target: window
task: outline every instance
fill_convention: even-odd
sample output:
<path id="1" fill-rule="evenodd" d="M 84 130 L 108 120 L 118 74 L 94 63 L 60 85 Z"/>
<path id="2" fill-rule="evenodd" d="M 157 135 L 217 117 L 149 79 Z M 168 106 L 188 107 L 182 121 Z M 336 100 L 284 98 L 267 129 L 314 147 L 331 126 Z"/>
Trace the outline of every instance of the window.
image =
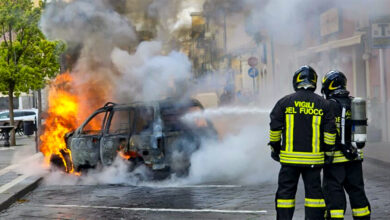
<path id="1" fill-rule="evenodd" d="M 23 116 L 23 112 L 14 112 L 14 117 L 22 117 Z"/>
<path id="2" fill-rule="evenodd" d="M 116 110 L 114 111 L 111 119 L 110 126 L 108 132 L 110 134 L 129 134 L 129 131 L 130 133 L 132 127 L 132 123 L 134 119 L 134 111 L 131 109 L 127 109 L 125 110 Z"/>
<path id="3" fill-rule="evenodd" d="M 35 112 L 23 112 L 23 115 L 26 116 L 30 116 L 35 115 Z"/>
<path id="4" fill-rule="evenodd" d="M 193 127 L 207 127 L 208 125 L 207 121 L 203 116 L 202 118 L 200 114 L 198 117 L 193 117 L 195 118 L 189 122 L 191 123 L 185 122 L 185 124 L 182 120 L 182 117 L 186 114 L 188 113 L 201 112 L 202 108 L 199 106 L 190 104 L 190 105 L 177 106 L 173 105 L 168 105 L 161 108 L 161 117 L 163 121 L 164 125 L 164 129 L 167 131 L 179 131 L 189 129 Z"/>
<path id="5" fill-rule="evenodd" d="M 154 111 L 152 107 L 140 107 L 138 108 L 137 109 L 137 117 L 135 127 L 135 133 L 140 134 L 138 133 L 147 132 L 152 132 L 153 130 L 154 115 Z"/>
<path id="6" fill-rule="evenodd" d="M 82 129 L 81 133 L 84 134 L 100 134 L 102 129 L 102 126 L 105 114 L 107 113 L 105 112 L 99 112 L 91 118 L 89 120 L 84 126 Z"/>
<path id="7" fill-rule="evenodd" d="M 183 125 L 180 119 L 181 117 L 184 113 L 184 109 L 180 108 L 175 108 L 175 106 L 167 106 L 163 108 L 161 108 L 161 118 L 164 124 L 164 129 L 167 131 L 179 131 L 183 129 Z"/>
<path id="8" fill-rule="evenodd" d="M 0 113 L 0 119 L 4 119 L 9 118 L 9 113 L 7 112 L 2 112 L 4 113 Z"/>

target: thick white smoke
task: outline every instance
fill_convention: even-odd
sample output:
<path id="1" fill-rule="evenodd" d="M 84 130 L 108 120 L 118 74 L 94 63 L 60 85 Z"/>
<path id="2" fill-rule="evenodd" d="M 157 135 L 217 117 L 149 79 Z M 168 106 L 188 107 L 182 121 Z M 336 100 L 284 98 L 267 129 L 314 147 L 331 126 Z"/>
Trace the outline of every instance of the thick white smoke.
<path id="1" fill-rule="evenodd" d="M 129 170 L 130 162 L 126 161 L 118 156 L 114 161 L 112 165 L 108 167 L 100 167 L 95 169 L 91 169 L 79 176 L 72 175 L 66 174 L 61 171 L 53 171 L 46 175 L 45 180 L 45 184 L 50 185 L 95 185 L 112 184 L 135 185 L 140 184 L 140 181 L 150 179 L 150 171 L 144 166 L 140 166 L 130 173 Z"/>
<path id="2" fill-rule="evenodd" d="M 142 42 L 138 47 L 134 54 L 130 54 L 126 51 L 118 49 L 119 48 L 114 49 L 111 55 L 112 61 L 115 66 L 122 74 L 116 82 L 117 93 L 121 100 L 125 100 L 134 99 L 138 101 L 142 100 L 147 101 L 155 100 L 174 95 L 175 95 L 180 91 L 176 91 L 178 84 L 187 82 L 191 77 L 191 64 L 188 58 L 184 54 L 174 51 L 165 56 L 161 55 L 162 43 L 155 41 L 150 42 Z"/>
<path id="3" fill-rule="evenodd" d="M 270 158 L 270 150 L 267 145 L 268 139 L 268 131 L 267 118 L 269 110 L 264 109 L 239 107 L 231 108 L 226 107 L 203 112 L 202 117 L 212 121 L 214 126 L 219 131 L 220 139 L 215 139 L 203 138 L 200 148 L 191 155 L 191 165 L 188 176 L 179 178 L 174 175 L 165 180 L 152 180 L 152 174 L 146 167 L 142 166 L 131 172 L 129 172 L 130 163 L 118 156 L 110 167 L 99 167 L 83 172 L 81 176 L 77 176 L 66 174 L 61 171 L 48 172 L 47 168 L 42 167 L 38 162 L 31 165 L 32 169 L 24 169 L 23 173 L 28 174 L 39 175 L 46 174 L 45 184 L 52 185 L 72 185 L 77 184 L 88 185 L 111 184 L 138 185 L 157 186 L 162 187 L 191 185 L 202 184 L 259 184 L 270 181 L 275 180 L 277 176 L 277 169 L 279 164 Z M 199 114 L 189 114 L 189 116 L 184 117 L 186 121 L 195 119 Z"/>
<path id="4" fill-rule="evenodd" d="M 134 101 L 147 101 L 161 99 L 170 96 L 189 96 L 214 86 L 214 91 L 220 87 L 220 78 L 199 79 L 198 84 L 192 84 L 191 63 L 187 56 L 177 51 L 166 51 L 161 40 L 142 42 L 136 46 L 132 46 L 136 37 L 132 26 L 132 22 L 112 9 L 102 0 L 80 0 L 67 4 L 53 4 L 45 11 L 41 24 L 45 34 L 53 39 L 63 39 L 70 45 L 75 44 L 81 47 L 77 63 L 71 73 L 78 75 L 78 84 L 86 83 L 99 79 L 105 83 L 112 93 L 111 98 L 124 103 Z M 227 109 L 215 109 L 209 118 L 213 122 L 220 136 L 220 141 L 204 139 L 200 148 L 191 158 L 192 164 L 188 178 L 182 179 L 173 178 L 161 184 L 195 184 L 215 182 L 224 183 L 255 184 L 270 180 L 275 176 L 277 164 L 270 159 L 267 144 L 267 128 L 268 120 L 265 112 L 248 112 L 239 108 Z M 128 172 L 128 166 L 127 162 L 117 158 L 112 166 L 89 171 L 80 177 L 72 176 L 56 172 L 50 174 L 46 180 L 48 184 L 140 184 L 138 180 L 149 176 L 145 168 L 141 167 L 134 172 Z M 186 1 L 179 8 L 173 16 L 164 10 L 170 7 L 165 5 L 156 16 L 162 22 L 166 19 L 171 31 L 189 24 L 179 17 L 184 17 L 188 20 L 188 13 L 192 11 L 190 1 Z M 154 1 L 155 7 L 163 2 L 170 4 L 177 1 Z M 205 81 L 215 82 L 205 86 Z M 198 4 L 193 6 L 198 9 Z"/>
<path id="5" fill-rule="evenodd" d="M 269 148 L 267 145 L 268 136 L 267 138 L 268 128 L 262 124 L 257 126 L 247 126 L 241 130 L 238 134 L 231 134 L 219 141 L 204 140 L 200 150 L 194 153 L 191 159 L 191 166 L 190 170 L 189 181 L 193 183 L 212 183 L 214 182 L 228 184 L 257 184 L 275 179 L 278 164 L 269 157 Z"/>
<path id="6" fill-rule="evenodd" d="M 180 32 L 183 30 L 189 30 L 191 27 L 191 18 L 190 14 L 193 12 L 198 12 L 202 10 L 204 0 L 153 0 L 147 7 L 148 16 L 157 20 L 157 38 L 166 42 L 171 40 L 175 40 L 182 37 Z"/>
<path id="7" fill-rule="evenodd" d="M 98 57 L 98 56 L 107 57 L 107 51 L 114 46 L 121 47 L 119 46 L 128 47 L 133 43 L 136 38 L 134 30 L 131 23 L 126 17 L 122 16 L 114 10 L 103 0 L 80 0 L 69 3 L 61 1 L 55 1 L 48 3 L 48 7 L 46 7 L 41 19 L 40 25 L 43 32 L 49 39 L 57 39 L 65 41 L 70 47 L 80 45 L 84 48 L 84 52 L 89 56 Z"/>
<path id="8" fill-rule="evenodd" d="M 352 20 L 360 20 L 358 17 L 372 15 L 379 15 L 386 11 L 389 3 L 388 0 L 326 0 L 322 1 L 308 0 L 291 0 L 287 1 L 283 0 L 242 0 L 242 4 L 244 5 L 244 9 L 239 12 L 249 11 L 246 21 L 246 29 L 249 34 L 253 35 L 257 33 L 265 33 L 270 36 L 279 44 L 292 45 L 300 42 L 309 33 L 306 26 L 308 21 L 318 24 L 315 29 L 311 30 L 311 33 L 315 32 L 319 33 L 320 23 L 318 15 L 327 9 L 334 7 L 343 10 L 348 9 L 344 11 L 342 16 L 345 16 Z"/>

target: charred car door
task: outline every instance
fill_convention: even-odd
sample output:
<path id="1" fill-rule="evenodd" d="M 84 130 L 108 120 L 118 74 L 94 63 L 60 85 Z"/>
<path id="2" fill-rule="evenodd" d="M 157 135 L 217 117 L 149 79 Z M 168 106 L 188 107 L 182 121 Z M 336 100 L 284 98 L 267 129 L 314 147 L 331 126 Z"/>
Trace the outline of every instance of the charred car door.
<path id="1" fill-rule="evenodd" d="M 134 128 L 134 132 L 131 137 L 129 147 L 129 151 L 136 152 L 138 157 L 142 158 L 143 163 L 150 167 L 154 170 L 163 170 L 166 166 L 163 151 L 162 141 L 163 137 L 162 128 L 162 122 L 160 118 L 158 113 L 158 109 L 156 105 L 147 105 L 143 106 L 138 106 L 136 109 L 136 116 Z"/>
<path id="2" fill-rule="evenodd" d="M 77 170 L 84 167 L 92 167 L 96 166 L 99 160 L 99 151 L 100 141 L 107 119 L 107 117 L 111 109 L 112 108 L 107 107 L 96 110 L 76 131 L 75 131 L 71 140 L 70 147 L 74 168 Z"/>
<path id="3" fill-rule="evenodd" d="M 130 107 L 120 107 L 118 106 L 113 109 L 109 115 L 106 129 L 104 131 L 100 144 L 100 158 L 103 165 L 107 166 L 111 165 L 118 153 L 124 149 L 127 148 L 129 139 L 133 131 L 133 127 L 135 114 L 134 108 Z"/>

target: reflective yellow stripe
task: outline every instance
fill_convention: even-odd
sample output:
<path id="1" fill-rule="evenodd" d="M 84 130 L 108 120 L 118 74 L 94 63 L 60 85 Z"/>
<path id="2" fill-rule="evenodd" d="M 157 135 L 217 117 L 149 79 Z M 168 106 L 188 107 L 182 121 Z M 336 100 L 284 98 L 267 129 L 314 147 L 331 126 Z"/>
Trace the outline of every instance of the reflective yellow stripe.
<path id="1" fill-rule="evenodd" d="M 320 150 L 320 132 L 321 116 L 313 116 L 312 121 L 312 152 L 319 152 Z"/>
<path id="2" fill-rule="evenodd" d="M 344 154 L 340 151 L 335 151 L 334 154 L 335 157 L 344 156 Z"/>
<path id="3" fill-rule="evenodd" d="M 281 151 L 280 154 L 280 162 L 284 163 L 293 164 L 323 164 L 324 162 L 324 153 L 322 152 L 318 153 L 306 152 L 293 152 Z"/>
<path id="4" fill-rule="evenodd" d="M 327 139 L 324 139 L 324 143 L 325 143 L 329 145 L 334 145 L 335 143 L 335 141 L 331 141 Z"/>
<path id="5" fill-rule="evenodd" d="M 290 119 L 289 114 L 287 114 L 285 115 L 286 119 L 285 117 L 286 123 L 286 135 L 285 133 L 286 139 L 285 141 L 286 145 L 286 151 L 291 151 L 290 148 L 290 140 L 289 142 L 290 138 Z"/>
<path id="6" fill-rule="evenodd" d="M 290 158 L 303 157 L 308 158 L 308 157 L 316 159 L 319 158 L 324 158 L 324 153 L 322 152 L 318 153 L 306 152 L 293 152 L 281 151 L 281 155 L 285 157 L 292 157 Z"/>
<path id="7" fill-rule="evenodd" d="M 333 156 L 334 158 L 333 157 L 333 162 L 331 163 L 339 163 L 348 162 L 352 160 L 347 159 L 341 151 L 335 151 Z M 363 156 L 363 152 L 361 149 L 360 153 L 359 153 L 361 158 L 363 158 L 364 154 Z M 328 155 L 328 151 L 326 154 Z"/>
<path id="8" fill-rule="evenodd" d="M 325 132 L 324 133 L 324 142 L 329 145 L 334 145 L 335 143 L 336 138 L 336 134 Z"/>
<path id="9" fill-rule="evenodd" d="M 292 152 L 293 150 L 293 138 L 294 120 L 294 115 L 292 114 L 286 114 L 286 151 Z"/>
<path id="10" fill-rule="evenodd" d="M 336 134 L 327 132 L 324 132 L 324 136 L 327 137 L 332 138 L 336 138 Z"/>
<path id="11" fill-rule="evenodd" d="M 334 145 L 334 142 L 329 142 L 331 141 L 324 140 L 324 143 L 330 145 Z"/>
<path id="12" fill-rule="evenodd" d="M 281 163 L 294 164 L 305 164 L 309 165 L 320 164 L 324 164 L 324 160 L 323 158 L 319 159 L 312 159 L 294 158 L 285 158 L 281 156 L 280 157 L 280 161 Z"/>
<path id="13" fill-rule="evenodd" d="M 271 130 L 270 131 L 270 135 L 281 135 L 282 131 L 280 130 L 275 131 Z"/>
<path id="14" fill-rule="evenodd" d="M 318 208 L 322 208 L 326 207 L 324 199 L 315 199 L 305 198 L 305 206 L 308 207 Z"/>
<path id="15" fill-rule="evenodd" d="M 352 209 L 353 215 L 354 216 L 356 217 L 369 215 L 370 213 L 370 211 L 367 205 L 366 207 L 362 208 L 358 208 Z"/>
<path id="16" fill-rule="evenodd" d="M 270 130 L 270 135 L 269 133 L 270 141 L 273 142 L 280 141 L 281 139 L 281 135 L 282 131 L 281 130 L 279 131 L 274 131 Z"/>
<path id="17" fill-rule="evenodd" d="M 328 156 L 334 157 L 334 152 L 325 152 L 325 155 Z"/>
<path id="18" fill-rule="evenodd" d="M 346 162 L 350 161 L 350 160 L 344 157 L 339 157 L 337 158 L 333 158 L 332 164 L 333 163 L 339 163 Z"/>
<path id="19" fill-rule="evenodd" d="M 324 139 L 330 141 L 331 142 L 335 141 L 335 139 L 327 137 L 324 137 Z"/>
<path id="20" fill-rule="evenodd" d="M 291 208 L 295 207 L 295 199 L 277 199 L 277 208 Z"/>
<path id="21" fill-rule="evenodd" d="M 333 157 L 332 163 L 336 163 L 345 162 L 349 161 L 349 160 L 345 158 L 341 151 L 337 151 L 333 152 L 325 152 L 325 154 L 326 156 Z"/>
<path id="22" fill-rule="evenodd" d="M 331 218 L 344 218 L 344 210 L 340 209 L 342 210 L 330 210 L 331 216 Z"/>
<path id="23" fill-rule="evenodd" d="M 348 161 L 350 160 L 348 159 L 347 159 L 341 151 L 335 151 L 334 154 L 333 163 L 349 162 Z"/>

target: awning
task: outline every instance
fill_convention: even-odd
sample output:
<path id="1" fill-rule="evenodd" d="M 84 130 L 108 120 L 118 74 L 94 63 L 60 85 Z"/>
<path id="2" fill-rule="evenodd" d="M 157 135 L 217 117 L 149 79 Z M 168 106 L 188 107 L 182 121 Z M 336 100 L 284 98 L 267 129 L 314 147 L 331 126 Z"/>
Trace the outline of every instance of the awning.
<path id="1" fill-rule="evenodd" d="M 359 34 L 352 37 L 342 39 L 328 42 L 317 46 L 311 47 L 308 48 L 302 51 L 298 52 L 298 57 L 307 56 L 311 54 L 316 53 L 327 51 L 333 49 L 351 46 L 356 45 L 361 43 L 362 39 L 362 34 Z"/>

